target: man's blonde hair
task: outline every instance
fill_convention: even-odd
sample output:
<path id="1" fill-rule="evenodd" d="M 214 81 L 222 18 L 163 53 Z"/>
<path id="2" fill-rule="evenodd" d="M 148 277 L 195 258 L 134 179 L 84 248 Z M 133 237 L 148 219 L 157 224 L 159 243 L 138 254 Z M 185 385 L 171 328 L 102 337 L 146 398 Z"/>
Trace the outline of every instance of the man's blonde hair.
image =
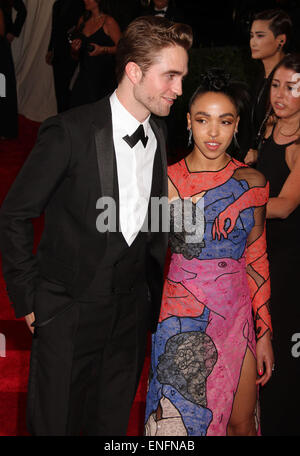
<path id="1" fill-rule="evenodd" d="M 193 35 L 191 27 L 186 24 L 172 22 L 163 17 L 151 16 L 143 16 L 139 17 L 129 24 L 118 44 L 116 56 L 116 75 L 118 84 L 122 80 L 125 70 L 126 65 L 130 62 L 134 62 L 141 67 L 144 74 L 154 62 L 157 54 L 161 49 L 174 45 L 182 46 L 187 52 L 191 47 L 193 42 Z"/>

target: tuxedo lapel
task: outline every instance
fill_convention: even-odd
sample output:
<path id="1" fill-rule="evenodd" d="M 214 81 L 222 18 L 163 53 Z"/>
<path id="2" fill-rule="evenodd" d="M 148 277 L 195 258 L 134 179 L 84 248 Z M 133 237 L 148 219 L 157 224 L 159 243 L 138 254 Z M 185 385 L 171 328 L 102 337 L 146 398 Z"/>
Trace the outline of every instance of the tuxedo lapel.
<path id="1" fill-rule="evenodd" d="M 100 179 L 101 195 L 104 197 L 109 197 L 114 198 L 114 157 L 115 153 L 113 139 L 112 123 L 110 110 L 109 108 L 105 114 L 106 115 L 105 122 L 102 123 L 98 122 L 93 122 L 96 150 L 98 169 Z M 103 120 L 103 113 L 101 113 L 102 118 Z M 110 106 L 106 106 L 107 109 Z"/>
<path id="2" fill-rule="evenodd" d="M 167 166 L 166 149 L 165 138 L 163 133 L 162 130 L 152 118 L 150 118 L 150 124 L 153 131 L 157 139 L 160 153 L 161 157 L 162 171 L 162 195 L 160 196 L 167 196 Z"/>

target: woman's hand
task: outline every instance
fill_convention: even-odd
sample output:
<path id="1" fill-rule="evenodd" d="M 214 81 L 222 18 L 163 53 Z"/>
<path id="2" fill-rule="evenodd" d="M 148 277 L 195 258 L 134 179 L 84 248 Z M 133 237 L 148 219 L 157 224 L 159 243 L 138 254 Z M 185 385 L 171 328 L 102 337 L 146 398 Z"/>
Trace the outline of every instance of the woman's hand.
<path id="1" fill-rule="evenodd" d="M 95 43 L 88 43 L 94 47 L 93 51 L 90 51 L 89 54 L 91 56 L 97 56 L 103 54 L 107 54 L 109 49 L 108 48 L 107 46 L 102 46 L 98 45 Z"/>
<path id="2" fill-rule="evenodd" d="M 249 150 L 245 157 L 244 162 L 246 164 L 250 166 L 256 163 L 258 158 L 258 151 L 254 149 L 249 149 Z"/>
<path id="3" fill-rule="evenodd" d="M 257 342 L 256 348 L 257 362 L 257 371 L 260 377 L 255 383 L 264 386 L 268 382 L 271 377 L 274 366 L 274 357 L 271 339 L 271 334 L 268 330 Z"/>
<path id="4" fill-rule="evenodd" d="M 48 51 L 45 58 L 46 62 L 48 65 L 52 65 L 53 57 L 54 53 L 53 55 L 53 51 Z"/>
<path id="5" fill-rule="evenodd" d="M 9 33 L 7 33 L 6 36 L 7 41 L 10 43 L 12 43 L 15 38 L 15 36 L 13 34 Z"/>
<path id="6" fill-rule="evenodd" d="M 225 239 L 229 238 L 228 237 L 228 234 L 234 229 L 237 219 L 239 215 L 239 212 L 238 207 L 237 209 L 233 203 L 232 205 L 230 205 L 223 211 L 218 215 L 214 221 L 212 228 L 212 239 L 215 240 L 217 236 L 218 240 L 221 240 L 222 234 Z M 225 231 L 225 227 L 226 221 L 228 218 L 230 222 L 230 226 Z"/>
<path id="7" fill-rule="evenodd" d="M 71 47 L 74 52 L 78 52 L 80 49 L 82 44 L 82 40 L 80 39 L 74 39 L 71 44 Z"/>

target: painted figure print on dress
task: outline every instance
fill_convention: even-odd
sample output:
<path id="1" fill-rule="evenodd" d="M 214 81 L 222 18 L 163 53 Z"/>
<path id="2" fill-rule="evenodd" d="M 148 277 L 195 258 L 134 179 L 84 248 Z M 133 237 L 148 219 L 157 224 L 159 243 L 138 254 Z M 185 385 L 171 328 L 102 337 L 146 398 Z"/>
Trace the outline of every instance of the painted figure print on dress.
<path id="1" fill-rule="evenodd" d="M 195 243 L 186 241 L 188 233 L 171 231 L 170 236 L 171 261 L 164 289 L 160 318 L 157 332 L 153 335 L 151 367 L 146 408 L 146 435 L 225 435 L 230 416 L 244 358 L 248 349 L 255 355 L 256 342 L 253 317 L 256 325 L 256 338 L 260 337 L 267 331 L 272 331 L 268 306 L 270 291 L 269 275 L 266 248 L 264 217 L 265 205 L 268 199 L 268 187 L 264 181 L 261 186 L 252 186 L 252 169 L 233 159 L 222 169 L 217 171 L 190 172 L 185 159 L 168 168 L 169 179 L 177 191 L 178 200 L 190 199 L 195 207 L 200 204 L 204 209 L 204 235 L 202 240 Z M 171 221 L 175 226 L 178 212 L 171 210 Z"/>

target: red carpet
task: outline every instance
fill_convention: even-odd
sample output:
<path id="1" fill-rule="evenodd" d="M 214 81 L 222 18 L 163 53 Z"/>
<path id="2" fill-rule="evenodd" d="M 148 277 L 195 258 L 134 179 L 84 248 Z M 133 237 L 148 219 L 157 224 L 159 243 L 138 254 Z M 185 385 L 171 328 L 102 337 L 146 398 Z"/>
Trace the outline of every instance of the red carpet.
<path id="1" fill-rule="evenodd" d="M 16 320 L 5 289 L 5 283 L 0 271 L 0 343 L 5 339 L 5 347 L 0 346 L 0 436 L 23 436 L 27 435 L 25 420 L 26 410 L 26 399 L 31 341 L 31 334 L 23 319 Z M 21 116 L 19 120 L 19 136 L 18 140 L 0 141 L 0 205 L 8 190 L 31 150 L 35 142 L 39 125 Z M 131 412 L 127 435 L 132 436 L 142 435 L 145 404 L 145 398 L 149 364 L 149 356 L 147 356 L 141 380 Z M 34 221 L 35 235 L 35 249 L 38 244 L 43 228 L 43 217 Z"/>

